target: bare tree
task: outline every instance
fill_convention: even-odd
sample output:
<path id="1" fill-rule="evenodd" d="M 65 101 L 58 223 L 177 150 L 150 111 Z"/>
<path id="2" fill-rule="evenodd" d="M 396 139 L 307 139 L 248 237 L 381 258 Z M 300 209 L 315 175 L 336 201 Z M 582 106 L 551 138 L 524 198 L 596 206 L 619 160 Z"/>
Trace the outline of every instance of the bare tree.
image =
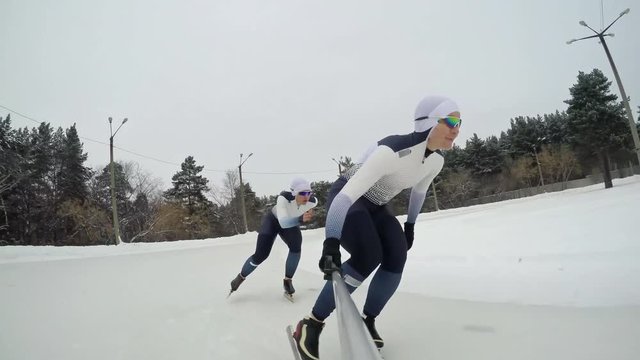
<path id="1" fill-rule="evenodd" d="M 532 164 L 532 160 L 527 156 L 521 156 L 515 160 L 509 170 L 513 178 L 517 180 L 521 184 L 526 187 L 532 187 L 536 184 L 539 179 L 536 169 Z"/>
<path id="2" fill-rule="evenodd" d="M 477 190 L 477 187 L 469 170 L 462 170 L 450 172 L 445 180 L 438 184 L 441 202 L 446 204 L 445 207 L 451 208 L 463 205 L 464 201 L 469 199 Z"/>
<path id="3" fill-rule="evenodd" d="M 539 156 L 540 163 L 545 180 L 550 183 L 554 183 L 559 182 L 566 183 L 574 172 L 580 171 L 580 165 L 573 151 L 566 145 L 552 147 L 550 146 L 544 146 Z"/>
<path id="4" fill-rule="evenodd" d="M 134 162 L 125 162 L 123 165 L 123 171 L 126 179 L 133 189 L 131 196 L 140 194 L 144 194 L 149 200 L 156 200 L 162 197 L 162 179 L 155 177 L 148 171 L 142 169 L 138 163 Z"/>
<path id="5" fill-rule="evenodd" d="M 163 211 L 163 204 L 161 199 L 155 199 L 149 202 L 148 210 L 146 214 L 141 214 L 140 218 L 141 224 L 139 224 L 138 231 L 132 235 L 129 241 L 132 243 L 138 241 L 143 238 L 149 239 L 155 235 L 159 237 L 166 233 L 170 232 L 172 230 L 164 229 L 158 229 L 162 224 L 166 223 L 167 217 L 175 215 L 174 213 Z"/>
<path id="6" fill-rule="evenodd" d="M 233 233 L 240 233 L 243 228 L 240 211 L 239 210 L 239 201 L 237 193 L 240 186 L 239 175 L 235 169 L 226 171 L 222 188 L 212 185 L 209 195 L 218 206 L 217 220 L 220 222 Z"/>
<path id="7" fill-rule="evenodd" d="M 88 202 L 84 202 L 77 200 L 67 200 L 61 204 L 60 208 L 57 213 L 58 216 L 70 220 L 68 223 L 72 224 L 70 231 L 67 235 L 64 245 L 84 245 L 107 244 L 112 237 L 106 229 L 110 228 L 111 222 L 108 216 L 98 207 Z"/>
<path id="8" fill-rule="evenodd" d="M 9 225 L 7 210 L 4 200 L 3 193 L 8 192 L 12 188 L 19 182 L 19 178 L 15 178 L 11 182 L 11 175 L 5 175 L 0 178 L 0 211 L 2 211 L 3 216 L 3 223 L 0 223 L 0 231 L 8 229 Z"/>

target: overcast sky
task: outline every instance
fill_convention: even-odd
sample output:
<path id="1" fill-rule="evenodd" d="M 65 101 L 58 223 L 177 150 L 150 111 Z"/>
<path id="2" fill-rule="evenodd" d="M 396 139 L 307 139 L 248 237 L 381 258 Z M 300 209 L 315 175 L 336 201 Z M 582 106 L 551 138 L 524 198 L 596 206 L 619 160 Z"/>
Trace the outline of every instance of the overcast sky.
<path id="1" fill-rule="evenodd" d="M 130 119 L 115 136 L 115 160 L 136 162 L 169 186 L 182 161 L 189 155 L 206 168 L 202 174 L 219 187 L 226 170 L 237 167 L 241 154 L 254 154 L 243 166 L 243 177 L 259 195 L 272 195 L 287 187 L 293 175 L 302 175 L 312 181 L 336 179 L 337 165 L 330 159 L 348 155 L 356 159 L 372 143 L 385 136 L 412 132 L 414 107 L 425 94 L 444 94 L 458 101 L 464 121 L 457 144 L 461 145 L 476 132 L 481 137 L 501 134 L 514 116 L 543 114 L 562 109 L 579 72 L 600 68 L 611 81 L 615 80 L 601 45 L 593 39 L 566 45 L 567 40 L 591 35 L 590 30 L 577 24 L 582 19 L 598 31 L 602 26 L 601 0 L 485 1 L 405 1 L 371 0 L 364 1 L 240 0 L 164 1 L 0 0 L 0 107 L 0 116 L 5 117 L 10 109 L 28 117 L 65 128 L 75 123 L 89 157 L 86 165 L 101 169 L 109 160 L 109 128 L 107 118 L 113 116 L 116 127 L 124 117 Z M 627 8 L 633 8 L 610 29 L 616 36 L 607 40 L 637 118 L 640 93 L 640 40 L 640 5 L 634 0 L 604 0 L 604 26 Z M 13 112 L 13 127 L 37 127 L 35 122 Z M 612 91 L 619 94 L 614 81 Z"/>

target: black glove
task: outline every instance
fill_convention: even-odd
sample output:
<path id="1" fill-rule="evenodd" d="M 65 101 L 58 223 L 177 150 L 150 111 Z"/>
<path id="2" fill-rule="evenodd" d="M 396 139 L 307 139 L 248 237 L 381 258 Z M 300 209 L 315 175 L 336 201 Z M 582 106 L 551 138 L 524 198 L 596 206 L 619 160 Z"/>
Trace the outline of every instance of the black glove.
<path id="1" fill-rule="evenodd" d="M 406 222 L 404 224 L 404 232 L 407 244 L 407 250 L 408 250 L 412 247 L 414 239 L 414 224 Z"/>
<path id="2" fill-rule="evenodd" d="M 332 272 L 337 270 L 340 271 L 341 269 L 341 264 L 340 241 L 335 238 L 327 238 L 323 244 L 323 248 L 322 255 L 319 261 L 319 267 L 321 271 L 325 273 L 324 279 L 330 280 Z"/>

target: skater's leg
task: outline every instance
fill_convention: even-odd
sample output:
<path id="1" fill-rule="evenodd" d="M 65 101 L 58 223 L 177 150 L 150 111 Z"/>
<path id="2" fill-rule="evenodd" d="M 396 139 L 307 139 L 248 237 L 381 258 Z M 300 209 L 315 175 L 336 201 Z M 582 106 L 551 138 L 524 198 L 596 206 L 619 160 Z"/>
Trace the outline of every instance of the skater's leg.
<path id="1" fill-rule="evenodd" d="M 286 261 L 285 266 L 285 278 L 290 279 L 294 276 L 298 266 L 301 255 L 302 234 L 299 227 L 291 227 L 293 228 L 282 229 L 279 233 L 283 241 L 287 246 L 289 250 Z"/>
<path id="2" fill-rule="evenodd" d="M 346 262 L 342 264 L 342 275 L 349 291 L 351 293 L 361 284 L 363 280 L 373 272 L 380 262 L 382 249 L 380 243 L 374 224 L 368 209 L 359 206 L 357 201 L 348 214 L 345 222 L 341 244 L 352 256 Z M 332 284 L 328 280 L 317 299 L 312 311 L 312 314 L 320 320 L 324 320 L 335 308 L 335 303 Z"/>

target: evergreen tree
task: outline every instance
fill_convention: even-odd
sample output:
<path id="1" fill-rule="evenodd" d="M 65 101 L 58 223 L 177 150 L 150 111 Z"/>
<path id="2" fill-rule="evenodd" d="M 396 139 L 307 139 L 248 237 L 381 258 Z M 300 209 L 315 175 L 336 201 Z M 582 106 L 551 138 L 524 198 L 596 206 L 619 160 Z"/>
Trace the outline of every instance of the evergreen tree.
<path id="1" fill-rule="evenodd" d="M 59 144 L 54 145 L 56 161 L 54 165 L 55 179 L 55 203 L 56 215 L 52 220 L 51 230 L 52 241 L 58 245 L 68 244 L 79 245 L 88 237 L 78 230 L 83 229 L 86 224 L 77 223 L 91 217 L 75 216 L 80 212 L 93 212 L 93 205 L 85 204 L 89 196 L 88 184 L 93 172 L 83 164 L 87 159 L 87 154 L 83 152 L 83 145 L 80 141 L 75 124 L 63 132 L 61 128 L 53 137 L 59 139 Z M 67 211 L 73 207 L 74 211 Z"/>
<path id="2" fill-rule="evenodd" d="M 467 153 L 468 152 L 456 145 L 455 145 L 449 150 L 444 152 L 444 169 L 460 169 L 464 168 L 467 161 Z"/>
<path id="3" fill-rule="evenodd" d="M 178 221 L 179 226 L 173 224 L 175 233 L 171 240 L 183 239 L 204 238 L 208 236 L 210 227 L 209 222 L 210 215 L 209 210 L 211 206 L 210 201 L 206 198 L 205 193 L 210 190 L 207 184 L 210 181 L 199 174 L 203 170 L 204 166 L 198 166 L 192 156 L 188 156 L 181 165 L 181 170 L 172 176 L 173 188 L 165 191 L 164 197 L 173 205 L 165 208 L 171 212 L 179 212 L 182 208 L 187 215 L 173 221 Z M 160 217 L 163 217 L 161 209 Z M 167 223 L 161 226 L 167 226 Z"/>
<path id="4" fill-rule="evenodd" d="M 15 192 L 15 187 L 19 179 L 19 169 L 20 157 L 17 151 L 16 136 L 15 131 L 11 126 L 11 118 L 9 113 L 3 120 L 0 116 L 0 240 L 0 245 L 13 244 L 16 236 L 11 225 L 13 218 L 11 210 L 11 201 Z"/>
<path id="5" fill-rule="evenodd" d="M 311 187 L 313 192 L 313 196 L 317 198 L 318 204 L 313 210 L 314 214 L 311 221 L 305 225 L 309 228 L 317 228 L 325 226 L 326 216 L 328 208 L 327 207 L 327 197 L 330 189 L 333 183 L 326 181 L 319 181 L 317 182 L 312 182 Z"/>
<path id="6" fill-rule="evenodd" d="M 339 163 L 341 167 L 343 173 L 354 165 L 354 162 L 353 162 L 351 157 L 345 156 L 341 156 L 339 160 Z"/>
<path id="7" fill-rule="evenodd" d="M 207 185 L 209 180 L 203 177 L 200 173 L 205 166 L 197 166 L 193 156 L 188 156 L 181 165 L 181 170 L 172 176 L 173 188 L 166 191 L 164 195 L 167 200 L 176 202 L 183 206 L 188 210 L 190 214 L 194 214 L 198 210 L 208 208 L 209 202 L 204 193 L 210 190 Z"/>
<path id="8" fill-rule="evenodd" d="M 120 229 L 120 234 L 123 241 L 129 241 L 134 234 L 133 231 L 129 225 L 134 221 L 137 216 L 136 211 L 130 199 L 133 194 L 133 189 L 124 171 L 123 165 L 118 162 L 114 162 L 114 181 L 115 199 L 117 207 Z M 91 184 L 91 198 L 92 202 L 113 220 L 111 193 L 111 176 L 110 165 L 106 165 L 99 174 L 92 179 Z"/>
<path id="9" fill-rule="evenodd" d="M 13 244 L 31 244 L 32 230 L 34 225 L 29 222 L 31 215 L 31 204 L 29 200 L 33 190 L 30 183 L 30 176 L 28 163 L 30 144 L 30 134 L 28 128 L 22 128 L 11 132 L 8 150 L 9 172 L 5 177 L 8 184 L 8 191 L 3 200 L 8 231 L 8 237 Z"/>
<path id="10" fill-rule="evenodd" d="M 41 123 L 37 129 L 34 128 L 31 133 L 30 140 L 31 145 L 26 166 L 29 174 L 29 193 L 25 194 L 28 198 L 26 201 L 30 206 L 29 218 L 28 222 L 35 225 L 31 237 L 32 235 L 31 244 L 36 239 L 41 239 L 36 242 L 40 243 L 50 235 L 54 221 L 52 221 L 56 214 L 54 190 L 53 191 L 54 179 L 54 157 L 53 130 L 48 123 Z"/>
<path id="11" fill-rule="evenodd" d="M 487 175 L 496 174 L 500 172 L 502 165 L 502 153 L 500 149 L 498 138 L 494 136 L 490 137 L 485 140 L 480 139 L 474 132 L 473 138 L 467 140 L 465 150 L 466 155 L 465 162 L 465 168 L 470 170 L 472 174 L 477 176 L 482 175 Z"/>
<path id="12" fill-rule="evenodd" d="M 2 157 L 0 157 L 0 166 L 3 166 L 5 161 L 8 159 L 9 153 L 8 151 L 13 147 L 13 139 L 12 139 L 14 131 L 11 126 L 11 117 L 9 113 L 4 119 L 0 116 L 0 154 L 2 154 Z"/>
<path id="13" fill-rule="evenodd" d="M 508 132 L 502 131 L 498 140 L 499 146 L 501 150 L 501 152 L 505 154 L 509 154 L 511 150 L 511 138 Z"/>
<path id="14" fill-rule="evenodd" d="M 95 177 L 92 187 L 93 197 L 94 201 L 102 208 L 106 210 L 111 210 L 111 186 L 110 165 L 106 165 L 103 169 L 101 173 Z M 114 168 L 115 196 L 119 212 L 123 211 L 131 205 L 129 199 L 132 195 L 133 189 L 126 176 L 122 164 L 118 162 L 114 162 Z"/>
<path id="15" fill-rule="evenodd" d="M 522 117 L 522 116 L 511 119 L 511 126 L 507 133 L 509 138 L 510 150 L 510 154 L 514 159 L 523 155 L 527 155 L 540 151 L 541 146 L 546 142 L 546 130 L 542 119 L 539 115 L 535 117 Z"/>
<path id="16" fill-rule="evenodd" d="M 91 170 L 83 165 L 87 158 L 87 154 L 83 152 L 83 145 L 79 139 L 75 124 L 65 131 L 66 132 L 59 155 L 60 163 L 60 171 L 58 174 L 59 197 L 64 201 L 73 199 L 83 201 L 87 199 L 89 193 L 88 188 L 88 183 L 92 175 Z"/>
<path id="17" fill-rule="evenodd" d="M 554 145 L 558 145 L 569 144 L 567 129 L 568 115 L 565 111 L 561 112 L 557 111 L 552 114 L 544 114 L 544 120 L 546 143 Z"/>
<path id="18" fill-rule="evenodd" d="M 617 96 L 609 92 L 611 83 L 600 70 L 595 69 L 590 73 L 579 72 L 578 82 L 570 88 L 571 99 L 564 101 L 569 105 L 567 110 L 568 118 L 567 127 L 569 138 L 573 145 L 591 154 L 596 154 L 600 160 L 605 182 L 605 189 L 613 186 L 610 173 L 609 160 L 610 152 L 618 150 L 630 142 L 630 136 L 624 116 L 622 103 L 616 102 Z"/>
<path id="19" fill-rule="evenodd" d="M 640 105 L 638 108 L 638 120 L 636 122 L 636 127 L 638 132 L 640 133 Z"/>

